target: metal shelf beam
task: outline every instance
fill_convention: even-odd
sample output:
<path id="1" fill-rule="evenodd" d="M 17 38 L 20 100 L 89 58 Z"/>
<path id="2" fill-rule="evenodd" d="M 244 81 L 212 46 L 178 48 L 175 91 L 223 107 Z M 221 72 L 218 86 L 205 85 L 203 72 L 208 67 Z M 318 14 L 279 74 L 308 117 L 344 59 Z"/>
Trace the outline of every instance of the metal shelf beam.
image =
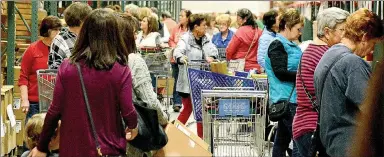
<path id="1" fill-rule="evenodd" d="M 15 2 L 13 1 L 8 1 L 7 4 L 8 22 L 8 26 L 7 49 L 7 73 L 6 84 L 9 85 L 13 85 L 14 83 L 14 63 L 15 47 L 16 31 L 15 12 Z"/>

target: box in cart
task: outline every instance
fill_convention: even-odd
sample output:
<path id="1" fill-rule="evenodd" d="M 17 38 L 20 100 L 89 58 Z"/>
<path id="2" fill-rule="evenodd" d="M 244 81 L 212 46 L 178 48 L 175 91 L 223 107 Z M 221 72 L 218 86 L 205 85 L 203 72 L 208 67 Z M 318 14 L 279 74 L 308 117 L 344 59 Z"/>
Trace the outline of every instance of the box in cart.
<path id="1" fill-rule="evenodd" d="M 165 88 L 167 87 L 167 95 L 171 95 L 173 94 L 174 82 L 174 78 L 158 78 L 157 81 L 157 88 Z M 164 94 L 165 94 L 165 90 L 161 92 L 163 93 Z M 167 82 L 166 82 L 168 79 L 168 86 L 167 86 Z"/>
<path id="2" fill-rule="evenodd" d="M 168 137 L 168 142 L 166 146 L 159 150 L 154 154 L 155 157 L 174 156 L 184 156 L 205 157 L 212 156 L 212 154 L 206 149 L 201 146 L 195 141 L 195 137 L 188 136 L 188 135 L 176 127 L 176 125 L 172 124 L 168 124 L 165 130 L 166 133 Z"/>

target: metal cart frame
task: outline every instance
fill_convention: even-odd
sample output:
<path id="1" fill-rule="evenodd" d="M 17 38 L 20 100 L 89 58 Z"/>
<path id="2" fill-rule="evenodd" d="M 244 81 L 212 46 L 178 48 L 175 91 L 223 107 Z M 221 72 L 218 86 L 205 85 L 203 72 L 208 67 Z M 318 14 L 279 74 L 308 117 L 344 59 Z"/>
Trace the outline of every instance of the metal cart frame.
<path id="1" fill-rule="evenodd" d="M 58 70 L 44 69 L 46 70 L 37 70 L 38 91 L 39 103 L 39 111 L 40 113 L 45 112 L 47 112 L 49 107 L 51 103 L 53 98 L 53 94 L 56 81 L 57 74 Z"/>

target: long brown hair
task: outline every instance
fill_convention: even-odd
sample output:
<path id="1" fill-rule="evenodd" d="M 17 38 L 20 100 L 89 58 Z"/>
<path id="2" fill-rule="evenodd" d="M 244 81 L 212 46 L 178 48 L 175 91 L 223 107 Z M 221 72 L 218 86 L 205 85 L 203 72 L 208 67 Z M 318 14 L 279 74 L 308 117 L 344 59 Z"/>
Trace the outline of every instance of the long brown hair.
<path id="1" fill-rule="evenodd" d="M 129 53 L 124 43 L 123 37 L 121 35 L 119 31 L 119 26 L 116 18 L 113 13 L 109 12 L 104 9 L 96 9 L 85 19 L 78 38 L 72 55 L 70 58 L 70 62 L 73 64 L 81 60 L 85 60 L 86 65 L 90 67 L 99 70 L 108 70 L 112 68 L 116 61 L 122 65 L 128 65 L 128 55 Z"/>
<path id="2" fill-rule="evenodd" d="M 369 156 L 384 156 L 384 100 L 384 72 L 383 63 L 378 63 L 369 83 L 366 97 L 361 107 L 361 114 L 357 115 L 358 119 L 356 130 L 355 137 L 353 141 L 351 150 L 349 150 L 349 155 L 354 157 Z"/>
<path id="3" fill-rule="evenodd" d="M 138 20 L 133 16 L 121 13 L 119 15 L 118 13 L 120 19 L 122 20 L 118 20 L 121 34 L 124 40 L 124 42 L 128 50 L 128 53 L 135 53 L 136 51 L 136 45 L 134 35 L 135 32 L 138 31 Z"/>

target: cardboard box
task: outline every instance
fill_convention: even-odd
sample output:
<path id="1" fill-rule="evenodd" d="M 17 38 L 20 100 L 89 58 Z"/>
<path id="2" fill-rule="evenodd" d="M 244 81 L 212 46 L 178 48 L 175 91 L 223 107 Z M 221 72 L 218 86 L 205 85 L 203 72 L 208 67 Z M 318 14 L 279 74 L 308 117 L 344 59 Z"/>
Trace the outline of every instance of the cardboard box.
<path id="1" fill-rule="evenodd" d="M 174 82 L 174 78 L 158 78 L 157 81 L 157 88 L 163 88 L 167 87 L 167 82 L 166 82 L 168 79 L 168 82 L 167 95 L 171 95 L 173 94 Z M 165 96 L 165 90 L 161 92 L 164 94 Z"/>
<path id="2" fill-rule="evenodd" d="M 5 121 L 7 119 L 6 108 L 7 105 L 6 105 L 8 102 L 8 97 L 5 96 L 5 92 L 1 92 L 1 105 L 0 110 L 1 108 L 0 112 L 2 120 Z"/>
<path id="3" fill-rule="evenodd" d="M 11 127 L 10 121 L 5 121 L 4 124 L 5 122 L 6 130 L 5 143 L 5 153 L 7 154 L 13 150 L 15 147 L 16 149 L 16 132 L 15 127 Z"/>
<path id="4" fill-rule="evenodd" d="M 20 74 L 21 66 L 14 66 L 14 79 L 17 80 L 19 79 Z"/>
<path id="5" fill-rule="evenodd" d="M 228 74 L 227 66 L 227 62 L 225 61 L 223 62 L 213 62 L 210 64 L 211 68 L 211 70 L 212 72 L 226 75 Z"/>
<path id="6" fill-rule="evenodd" d="M 168 124 L 165 130 L 167 134 L 168 138 L 168 142 L 166 146 L 161 149 L 154 154 L 155 157 L 174 156 L 181 156 L 208 157 L 213 155 L 207 150 L 195 142 L 197 140 L 192 136 L 187 136 L 184 132 L 180 130 L 173 124 Z"/>
<path id="7" fill-rule="evenodd" d="M 18 84 L 18 80 L 14 80 L 14 89 L 13 90 L 14 98 L 16 94 L 20 95 L 21 92 L 19 87 Z"/>
<path id="8" fill-rule="evenodd" d="M 4 122 L 3 123 L 3 119 L 1 119 L 0 127 L 1 127 L 0 129 L 2 133 L 5 132 L 3 133 L 5 134 L 1 134 L 0 138 L 1 136 L 1 152 L 0 156 L 4 156 L 6 153 L 6 148 L 7 150 L 6 146 L 9 146 L 5 143 L 7 142 L 5 141 L 8 137 L 5 136 L 7 135 L 6 132 L 7 129 Z"/>
<path id="9" fill-rule="evenodd" d="M 21 120 L 26 119 L 26 113 L 23 112 L 21 108 L 21 99 L 19 98 L 15 98 L 14 100 L 13 107 L 13 111 L 16 118 L 16 120 Z"/>
<path id="10" fill-rule="evenodd" d="M 209 148 L 209 145 L 197 135 L 187 127 L 179 121 L 177 120 L 175 120 L 174 124 L 176 127 L 177 128 L 185 134 L 192 139 L 198 144 L 206 150 L 210 149 Z"/>
<path id="11" fill-rule="evenodd" d="M 16 145 L 19 146 L 23 146 L 24 139 L 25 133 L 25 119 L 21 119 L 23 120 L 16 120 Z"/>

